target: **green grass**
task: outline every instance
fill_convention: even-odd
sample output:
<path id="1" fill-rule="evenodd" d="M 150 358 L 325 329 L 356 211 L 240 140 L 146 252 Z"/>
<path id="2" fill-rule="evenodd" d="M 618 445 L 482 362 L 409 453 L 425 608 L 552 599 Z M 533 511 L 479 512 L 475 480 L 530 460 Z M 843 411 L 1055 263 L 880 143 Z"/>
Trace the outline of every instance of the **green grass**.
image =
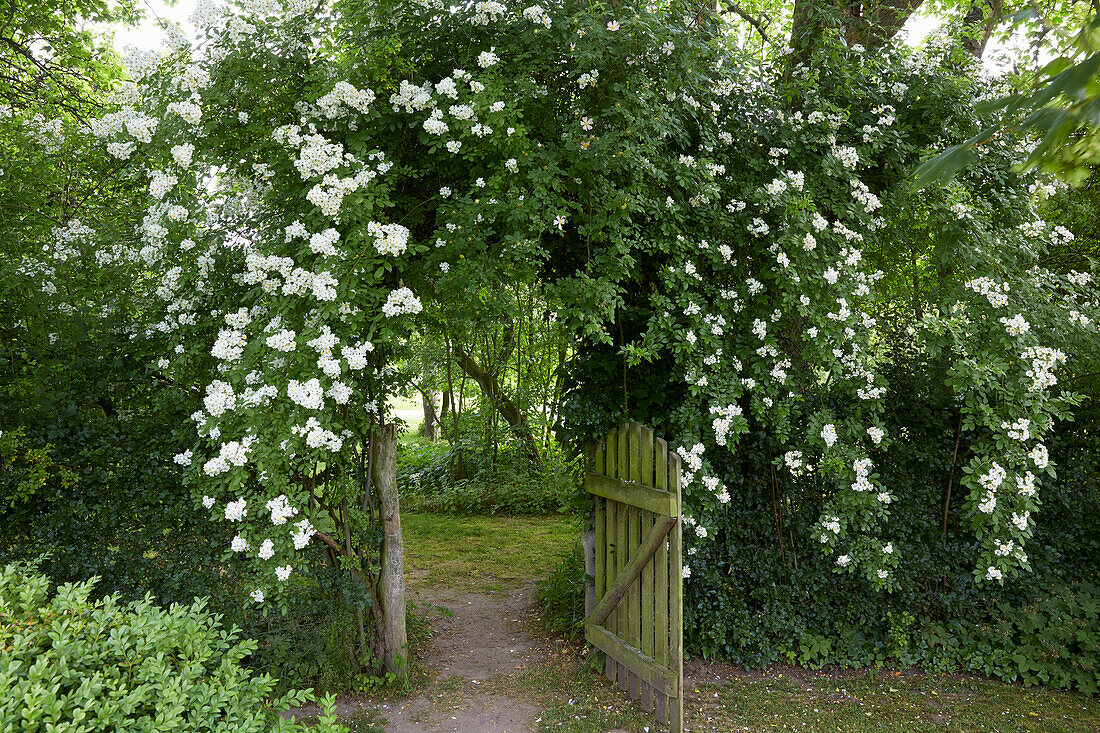
<path id="1" fill-rule="evenodd" d="M 1052 732 L 1083 733 L 1100 731 L 1100 700 L 1075 694 L 1021 686 L 980 679 L 875 670 L 837 675 L 788 669 L 782 672 L 736 676 L 724 682 L 689 688 L 687 705 L 691 730 L 738 731 L 802 731 L 809 733 L 844 731 L 848 733 L 931 731 L 950 733 L 1043 733 Z"/>
<path id="2" fill-rule="evenodd" d="M 410 586 L 446 587 L 465 592 L 498 592 L 516 589 L 527 581 L 546 577 L 579 532 L 579 520 L 570 516 L 523 517 L 495 517 L 489 516 L 459 517 L 431 514 L 402 514 L 402 526 L 406 547 L 406 574 Z"/>

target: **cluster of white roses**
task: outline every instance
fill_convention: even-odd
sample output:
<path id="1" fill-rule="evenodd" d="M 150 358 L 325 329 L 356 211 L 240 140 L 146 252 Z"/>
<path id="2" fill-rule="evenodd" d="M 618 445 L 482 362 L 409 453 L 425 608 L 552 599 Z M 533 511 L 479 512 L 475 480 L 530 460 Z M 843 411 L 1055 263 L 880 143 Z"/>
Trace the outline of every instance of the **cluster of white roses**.
<path id="1" fill-rule="evenodd" d="M 92 122 L 92 130 L 114 157 L 132 160 L 138 150 L 164 150 L 164 155 L 143 157 L 140 161 L 169 160 L 168 166 L 148 170 L 149 208 L 139 230 L 143 244 L 130 255 L 116 246 L 100 248 L 99 260 L 140 257 L 151 270 L 162 268 L 156 292 L 164 304 L 162 321 L 146 328 L 146 335 L 187 332 L 202 321 L 196 296 L 208 297 L 222 261 L 241 264 L 225 274 L 242 289 L 244 300 L 210 316 L 225 321 L 205 350 L 215 358 L 218 375 L 204 386 L 203 409 L 192 416 L 204 445 L 189 448 L 174 458 L 181 467 L 197 463 L 209 487 L 229 481 L 266 484 L 272 450 L 285 461 L 315 451 L 341 453 L 352 432 L 332 426 L 329 411 L 347 406 L 359 392 L 349 375 L 368 370 L 374 345 L 348 323 L 360 323 L 365 306 L 353 279 L 367 268 L 348 270 L 343 219 L 349 196 L 370 197 L 393 165 L 380 150 L 352 155 L 333 126 L 355 129 L 378 113 L 375 93 L 339 79 L 313 103 L 299 103 L 297 123 L 271 125 L 268 138 L 303 183 L 301 205 L 332 221 L 316 227 L 317 216 L 296 218 L 272 237 L 266 223 L 256 232 L 229 242 L 211 226 L 214 209 L 227 203 L 223 192 L 234 187 L 242 193 L 228 200 L 243 215 L 263 200 L 275 177 L 276 160 L 242 161 L 225 166 L 207 148 L 208 136 L 229 113 L 221 101 L 207 95 L 217 64 L 246 48 L 261 26 L 279 27 L 314 6 L 297 0 L 247 0 L 234 9 L 200 1 L 194 18 L 209 46 L 190 61 L 179 37 L 171 55 L 137 54 L 130 59 L 131 81 L 118 93 L 119 109 Z M 403 258 L 412 244 L 408 227 L 374 220 L 366 226 L 378 257 Z M 372 311 L 384 319 L 419 313 L 424 306 L 410 288 L 402 286 L 381 294 Z M 267 561 L 288 548 L 303 549 L 315 532 L 305 518 L 283 548 L 277 536 L 259 544 L 256 557 Z M 280 435 L 249 432 L 260 414 L 274 406 L 295 416 Z M 173 355 L 156 360 L 159 369 L 169 371 L 198 355 L 182 334 Z M 248 501 L 241 497 L 224 507 L 227 521 L 245 521 Z M 255 114 L 232 109 L 232 123 L 261 129 L 264 121 Z M 394 101 L 404 94 L 411 106 L 419 107 L 426 96 L 405 83 Z M 501 58 L 491 48 L 477 59 L 482 68 L 494 71 Z M 276 524 L 294 514 L 285 500 L 270 507 Z M 493 19 L 507 10 L 499 3 L 482 3 L 478 11 Z M 475 95 L 485 88 L 468 74 L 455 74 Z M 145 84 L 156 73 L 176 75 L 165 84 Z M 491 100 L 477 108 L 499 113 L 505 103 Z M 241 553 L 251 546 L 242 533 L 231 548 Z M 305 360 L 301 343 L 316 351 L 316 361 Z M 280 315 L 257 322 L 274 303 Z M 290 576 L 291 564 L 276 570 L 280 581 Z M 473 105 L 464 116 L 465 123 L 476 124 Z M 252 597 L 262 602 L 265 592 L 257 588 Z M 528 14 L 543 22 L 537 7 Z M 214 509 L 213 496 L 203 506 Z"/>

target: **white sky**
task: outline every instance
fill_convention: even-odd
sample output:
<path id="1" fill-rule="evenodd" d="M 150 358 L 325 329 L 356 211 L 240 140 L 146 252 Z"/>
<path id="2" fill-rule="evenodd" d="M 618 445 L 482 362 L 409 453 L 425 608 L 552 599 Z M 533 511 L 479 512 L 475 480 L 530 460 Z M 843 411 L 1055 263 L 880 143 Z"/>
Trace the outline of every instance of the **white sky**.
<path id="1" fill-rule="evenodd" d="M 139 4 L 146 12 L 147 17 L 143 25 L 133 28 L 121 28 L 116 31 L 114 44 L 119 53 L 125 55 L 125 48 L 130 45 L 146 50 L 154 50 L 160 48 L 165 39 L 165 34 L 156 25 L 156 18 L 178 21 L 189 38 L 194 38 L 194 26 L 187 20 L 194 10 L 195 0 L 178 0 L 173 8 L 166 5 L 165 0 L 140 0 Z"/>
<path id="2" fill-rule="evenodd" d="M 914 13 L 907 21 L 901 32 L 908 44 L 914 45 L 922 40 L 940 25 L 941 21 L 931 16 Z"/>

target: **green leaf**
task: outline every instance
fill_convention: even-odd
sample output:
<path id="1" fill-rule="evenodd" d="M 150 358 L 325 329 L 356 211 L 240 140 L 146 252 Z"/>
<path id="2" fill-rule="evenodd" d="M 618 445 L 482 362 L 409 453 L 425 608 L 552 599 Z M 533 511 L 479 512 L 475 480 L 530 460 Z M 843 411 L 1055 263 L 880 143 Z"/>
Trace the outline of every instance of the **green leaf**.
<path id="1" fill-rule="evenodd" d="M 966 143 L 950 147 L 943 152 L 920 165 L 913 173 L 912 190 L 917 191 L 932 185 L 948 181 L 962 168 L 976 161 L 978 157 Z"/>

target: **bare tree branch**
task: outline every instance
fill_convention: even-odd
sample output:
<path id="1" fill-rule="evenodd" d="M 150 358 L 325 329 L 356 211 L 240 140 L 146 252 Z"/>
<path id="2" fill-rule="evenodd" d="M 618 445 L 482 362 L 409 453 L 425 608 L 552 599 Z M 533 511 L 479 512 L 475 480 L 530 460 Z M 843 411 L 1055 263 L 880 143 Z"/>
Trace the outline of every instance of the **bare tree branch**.
<path id="1" fill-rule="evenodd" d="M 727 11 L 737 15 L 749 23 L 760 35 L 765 43 L 771 45 L 772 42 L 765 30 L 762 20 L 752 15 L 738 4 L 731 0 L 727 0 L 726 7 Z"/>

